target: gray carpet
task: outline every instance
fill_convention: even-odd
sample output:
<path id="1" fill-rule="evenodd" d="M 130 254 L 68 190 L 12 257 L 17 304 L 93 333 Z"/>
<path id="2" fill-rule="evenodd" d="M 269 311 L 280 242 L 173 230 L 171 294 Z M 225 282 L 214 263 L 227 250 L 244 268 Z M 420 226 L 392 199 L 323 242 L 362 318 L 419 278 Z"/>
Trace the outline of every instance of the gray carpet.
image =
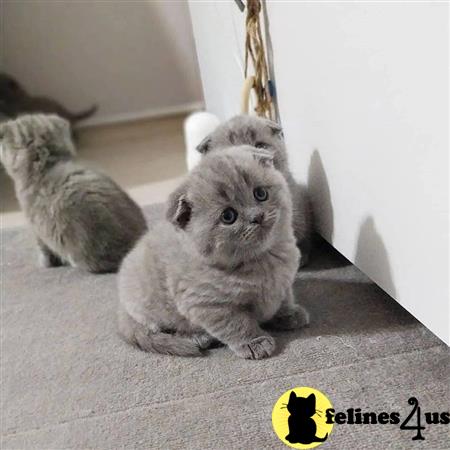
<path id="1" fill-rule="evenodd" d="M 311 312 L 312 322 L 309 328 L 297 332 L 276 334 L 279 352 L 274 357 L 261 361 L 240 360 L 224 347 L 214 350 L 205 358 L 186 359 L 146 354 L 126 345 L 116 336 L 115 315 L 117 296 L 114 275 L 90 275 L 71 268 L 38 269 L 30 234 L 22 229 L 3 231 L 2 258 L 3 289 L 2 296 L 2 448 L 81 448 L 242 449 L 285 448 L 272 431 L 271 412 L 274 403 L 285 390 L 297 386 L 310 386 L 325 392 L 337 410 L 359 407 L 366 411 L 399 411 L 404 419 L 410 410 L 406 400 L 416 395 L 423 412 L 449 410 L 449 349 L 341 256 L 323 243 L 310 266 L 299 274 L 296 284 L 296 295 Z M 416 432 L 389 425 L 336 425 L 323 448 L 358 449 L 449 448 L 448 425 L 427 426 L 423 433 L 426 439 L 422 442 L 410 440 Z M 160 214 L 160 207 L 147 210 L 152 218 Z"/>

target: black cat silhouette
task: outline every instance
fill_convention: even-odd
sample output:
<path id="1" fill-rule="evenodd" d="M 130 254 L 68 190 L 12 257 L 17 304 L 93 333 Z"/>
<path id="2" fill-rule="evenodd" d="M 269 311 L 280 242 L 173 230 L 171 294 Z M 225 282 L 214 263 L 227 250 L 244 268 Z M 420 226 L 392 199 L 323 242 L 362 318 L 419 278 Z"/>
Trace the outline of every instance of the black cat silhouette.
<path id="1" fill-rule="evenodd" d="M 287 407 L 290 414 L 288 419 L 289 433 L 284 439 L 293 444 L 298 443 L 306 445 L 315 442 L 323 442 L 328 438 L 328 433 L 322 438 L 317 437 L 316 435 L 317 425 L 312 417 L 316 412 L 316 398 L 313 393 L 306 397 L 297 397 L 296 393 L 292 390 Z"/>

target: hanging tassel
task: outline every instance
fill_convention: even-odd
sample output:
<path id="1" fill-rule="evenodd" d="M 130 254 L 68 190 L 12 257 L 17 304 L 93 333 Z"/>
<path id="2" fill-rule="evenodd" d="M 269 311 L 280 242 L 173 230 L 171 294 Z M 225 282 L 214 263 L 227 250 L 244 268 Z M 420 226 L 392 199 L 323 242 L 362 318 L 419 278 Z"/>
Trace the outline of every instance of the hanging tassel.
<path id="1" fill-rule="evenodd" d="M 270 82 L 268 78 L 268 71 L 264 43 L 262 36 L 260 22 L 261 4 L 260 0 L 247 0 L 247 6 L 245 52 L 245 76 L 246 80 L 244 85 L 242 102 L 249 101 L 244 98 L 244 93 L 249 93 L 248 86 L 249 80 L 253 79 L 253 83 L 252 87 L 254 91 L 256 99 L 256 105 L 254 110 L 258 116 L 265 117 L 273 120 L 274 116 L 274 109 L 272 101 Z M 253 67 L 254 74 L 251 78 L 248 76 L 249 64 L 250 59 Z M 248 106 L 244 109 L 248 112 Z"/>

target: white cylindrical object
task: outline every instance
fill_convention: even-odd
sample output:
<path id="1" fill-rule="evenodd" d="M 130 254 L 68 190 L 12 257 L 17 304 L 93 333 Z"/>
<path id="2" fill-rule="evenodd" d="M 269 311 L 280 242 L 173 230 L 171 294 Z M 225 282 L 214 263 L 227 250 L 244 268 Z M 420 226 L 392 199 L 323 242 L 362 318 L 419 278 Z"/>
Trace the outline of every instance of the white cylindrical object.
<path id="1" fill-rule="evenodd" d="M 186 158 L 188 171 L 197 165 L 202 155 L 196 150 L 197 145 L 209 134 L 214 131 L 221 121 L 213 114 L 206 112 L 195 112 L 186 118 L 184 125 L 184 131 L 186 150 Z"/>

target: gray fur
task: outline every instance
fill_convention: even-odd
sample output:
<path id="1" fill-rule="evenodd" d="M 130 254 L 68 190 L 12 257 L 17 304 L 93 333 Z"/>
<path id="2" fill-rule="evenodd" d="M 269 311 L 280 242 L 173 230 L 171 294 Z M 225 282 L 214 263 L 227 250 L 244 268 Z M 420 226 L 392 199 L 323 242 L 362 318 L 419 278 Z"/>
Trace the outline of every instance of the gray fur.
<path id="1" fill-rule="evenodd" d="M 77 164 L 73 159 L 75 151 L 70 135 L 70 127 L 67 121 L 56 116 L 48 115 L 29 115 L 0 125 L 0 138 L 2 146 L 1 161 L 14 181 L 17 198 L 35 233 L 40 251 L 41 264 L 46 267 L 56 266 L 67 263 L 92 272 L 107 272 L 116 271 L 123 258 L 147 228 L 144 216 L 139 208 L 119 186 L 106 176 Z"/>
<path id="2" fill-rule="evenodd" d="M 167 208 L 167 220 L 160 223 L 144 236 L 124 260 L 119 275 L 119 331 L 128 342 L 146 351 L 187 356 L 199 355 L 216 340 L 229 346 L 234 353 L 243 358 L 258 359 L 270 356 L 275 348 L 274 338 L 260 327 L 264 324 L 284 329 L 303 326 L 309 321 L 306 311 L 294 302 L 292 286 L 299 262 L 299 253 L 292 230 L 292 206 L 290 194 L 284 177 L 273 166 L 273 157 L 266 152 L 253 152 L 249 146 L 228 148 L 202 160 L 198 166 L 169 198 Z M 231 225 L 226 225 L 220 221 L 221 213 L 228 207 L 236 208 L 239 218 Z M 253 191 L 258 186 L 265 186 L 269 193 L 268 200 L 259 202 L 255 199 Z"/>
<path id="3" fill-rule="evenodd" d="M 241 115 L 233 118 L 222 124 L 212 133 L 203 140 L 196 149 L 201 153 L 206 154 L 212 150 L 223 149 L 233 145 L 245 145 L 254 146 L 258 144 L 266 144 L 265 149 L 273 153 L 275 167 L 282 172 L 286 179 L 293 199 L 293 220 L 294 234 L 301 251 L 301 267 L 308 262 L 311 248 L 311 244 L 313 225 L 312 209 L 306 187 L 296 182 L 289 169 L 287 155 L 281 127 L 274 122 L 254 116 Z"/>

